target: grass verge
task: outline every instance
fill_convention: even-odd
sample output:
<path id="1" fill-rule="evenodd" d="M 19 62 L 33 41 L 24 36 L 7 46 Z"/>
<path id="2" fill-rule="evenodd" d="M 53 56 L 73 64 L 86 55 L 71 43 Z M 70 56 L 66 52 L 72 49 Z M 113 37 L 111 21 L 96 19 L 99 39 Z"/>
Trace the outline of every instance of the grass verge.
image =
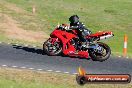
<path id="1" fill-rule="evenodd" d="M 9 68 L 5 68 L 1 67 L 0 70 L 0 88 L 96 88 L 94 87 L 99 88 L 130 88 L 132 87 L 132 83 L 128 84 L 87 84 L 83 86 L 81 86 L 77 84 L 75 79 L 75 75 L 64 74 L 60 73 L 47 72 L 37 71 L 26 70 Z"/>

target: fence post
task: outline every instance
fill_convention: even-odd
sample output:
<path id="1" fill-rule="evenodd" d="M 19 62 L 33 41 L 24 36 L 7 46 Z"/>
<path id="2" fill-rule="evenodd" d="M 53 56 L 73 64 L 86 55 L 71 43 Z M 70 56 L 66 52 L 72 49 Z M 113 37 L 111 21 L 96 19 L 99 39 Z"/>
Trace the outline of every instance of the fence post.
<path id="1" fill-rule="evenodd" d="M 123 56 L 126 57 L 127 51 L 127 35 L 125 33 L 124 38 L 124 43 L 123 52 Z"/>
<path id="2" fill-rule="evenodd" d="M 34 4 L 32 7 L 32 13 L 35 14 L 36 12 L 36 8 Z"/>

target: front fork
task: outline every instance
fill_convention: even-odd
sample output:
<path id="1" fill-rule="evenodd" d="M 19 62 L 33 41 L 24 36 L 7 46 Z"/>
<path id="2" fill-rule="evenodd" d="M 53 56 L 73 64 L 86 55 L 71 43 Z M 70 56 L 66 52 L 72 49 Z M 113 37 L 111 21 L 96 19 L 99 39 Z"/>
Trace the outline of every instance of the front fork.
<path id="1" fill-rule="evenodd" d="M 98 53 L 102 53 L 103 49 L 100 45 L 99 47 L 99 44 L 95 43 L 97 44 L 90 45 L 89 48 L 94 50 L 94 51 Z"/>

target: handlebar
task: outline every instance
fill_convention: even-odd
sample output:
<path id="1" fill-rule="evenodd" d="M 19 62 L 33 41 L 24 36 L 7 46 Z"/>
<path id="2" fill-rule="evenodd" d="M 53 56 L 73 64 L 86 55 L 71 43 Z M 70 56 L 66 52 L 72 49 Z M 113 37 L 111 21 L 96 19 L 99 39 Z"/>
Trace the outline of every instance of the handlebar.
<path id="1" fill-rule="evenodd" d="M 64 30 L 68 30 L 77 29 L 79 27 L 75 26 L 70 26 L 72 27 L 60 25 L 58 28 Z"/>
<path id="2" fill-rule="evenodd" d="M 64 26 L 59 25 L 61 26 L 57 27 L 62 30 L 65 30 Z"/>

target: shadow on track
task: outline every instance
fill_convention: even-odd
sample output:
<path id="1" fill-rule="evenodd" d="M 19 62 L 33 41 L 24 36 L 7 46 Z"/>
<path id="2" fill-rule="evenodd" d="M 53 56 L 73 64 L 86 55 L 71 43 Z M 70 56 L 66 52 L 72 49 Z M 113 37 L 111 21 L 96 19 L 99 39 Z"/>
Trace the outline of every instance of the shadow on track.
<path id="1" fill-rule="evenodd" d="M 40 49 L 29 47 L 17 45 L 13 45 L 12 44 L 13 48 L 18 49 L 20 49 L 28 52 L 35 53 L 43 55 L 45 55 L 45 54 L 42 49 Z"/>
<path id="2" fill-rule="evenodd" d="M 11 45 L 14 47 L 12 48 L 19 49 L 23 50 L 27 52 L 35 53 L 43 55 L 47 55 L 42 49 L 38 49 L 36 48 L 23 46 L 17 45 Z M 82 58 L 71 56 L 67 56 L 63 54 L 57 56 L 66 57 L 74 58 L 83 59 L 87 59 L 88 60 L 92 58 Z"/>
<path id="3" fill-rule="evenodd" d="M 90 57 L 86 58 L 73 56 L 69 56 L 62 54 L 59 56 L 63 57 L 67 57 L 74 58 L 75 60 L 75 58 L 79 59 L 83 59 L 90 60 L 91 58 Z"/>

